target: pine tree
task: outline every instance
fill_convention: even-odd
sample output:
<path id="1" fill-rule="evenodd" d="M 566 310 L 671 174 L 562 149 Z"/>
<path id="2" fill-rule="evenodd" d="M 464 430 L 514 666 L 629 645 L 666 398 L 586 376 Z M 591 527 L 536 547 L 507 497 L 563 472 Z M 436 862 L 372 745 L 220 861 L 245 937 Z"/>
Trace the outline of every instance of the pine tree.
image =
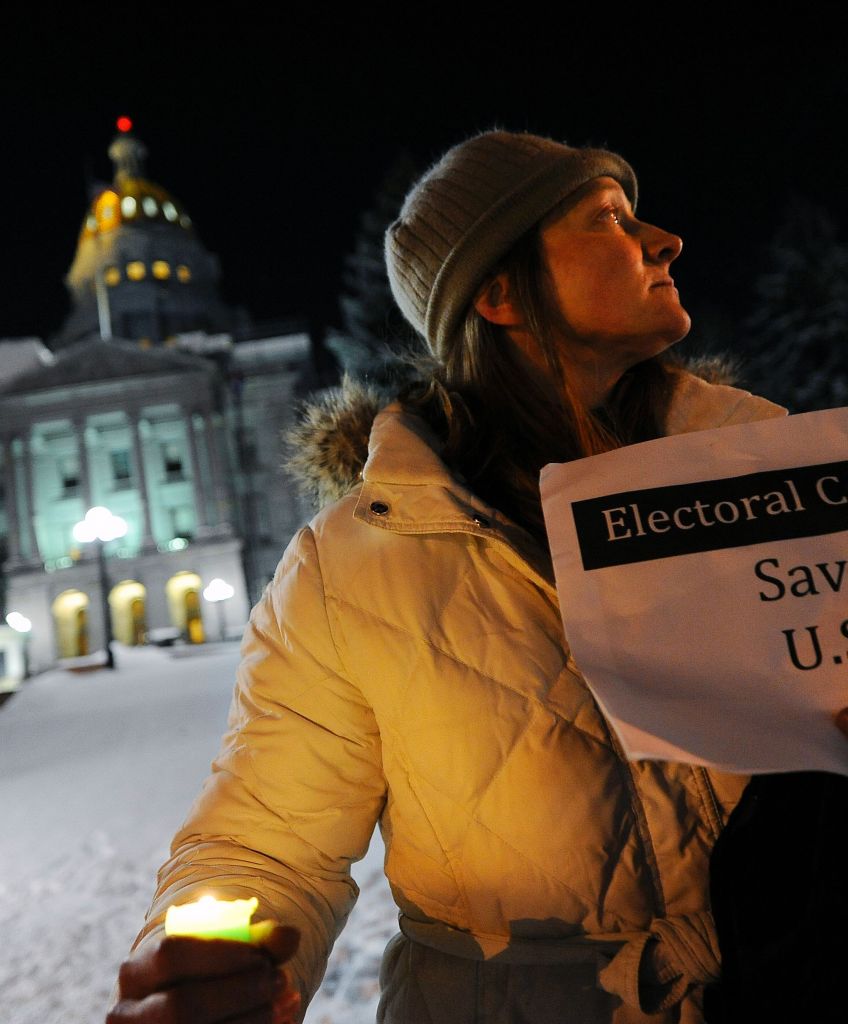
<path id="1" fill-rule="evenodd" d="M 766 255 L 766 269 L 755 282 L 755 309 L 745 323 L 746 385 L 796 412 L 848 405 L 848 246 L 837 238 L 837 226 L 823 209 L 801 198 L 792 201 Z"/>
<path id="2" fill-rule="evenodd" d="M 346 255 L 343 276 L 343 292 L 340 299 L 344 333 L 328 338 L 327 344 L 337 356 L 345 372 L 354 378 L 365 379 L 379 385 L 388 385 L 403 379 L 409 371 L 403 357 L 409 352 L 421 349 L 422 341 L 403 318 L 391 295 L 384 260 L 384 233 L 397 215 L 409 186 L 417 176 L 417 169 L 409 155 L 403 151 L 394 161 L 377 191 L 373 205 L 362 213 L 353 251 Z"/>

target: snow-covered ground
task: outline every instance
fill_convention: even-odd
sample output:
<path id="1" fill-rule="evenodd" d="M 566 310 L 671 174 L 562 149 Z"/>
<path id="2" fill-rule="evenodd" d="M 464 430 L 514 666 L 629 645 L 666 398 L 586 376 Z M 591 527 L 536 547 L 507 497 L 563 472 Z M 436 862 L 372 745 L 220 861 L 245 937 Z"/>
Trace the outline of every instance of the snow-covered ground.
<path id="1" fill-rule="evenodd" d="M 236 644 L 208 645 L 198 649 L 116 649 L 117 669 L 75 673 L 57 669 L 31 680 L 0 708 L 0 985 L 3 1024 L 101 1024 L 118 967 L 138 929 L 153 889 L 155 872 L 216 751 L 228 707 L 238 652 Z M 376 1005 L 376 977 L 382 948 L 395 929 L 395 912 L 381 868 L 383 852 L 378 835 L 355 873 L 363 893 L 335 949 L 323 985 L 307 1015 L 307 1024 L 372 1024 Z"/>

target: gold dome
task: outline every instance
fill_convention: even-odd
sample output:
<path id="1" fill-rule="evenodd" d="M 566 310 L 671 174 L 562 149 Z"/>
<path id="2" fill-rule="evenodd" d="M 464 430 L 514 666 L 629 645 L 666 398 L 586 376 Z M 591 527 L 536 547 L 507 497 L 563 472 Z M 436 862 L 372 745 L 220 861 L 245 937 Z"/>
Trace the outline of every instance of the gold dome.
<path id="1" fill-rule="evenodd" d="M 103 339 L 122 338 L 159 345 L 175 334 L 195 330 L 207 330 L 231 323 L 231 314 L 216 293 L 220 267 L 215 257 L 205 249 L 181 203 L 162 187 L 147 178 L 144 167 L 145 145 L 118 124 L 121 134 L 114 138 L 108 150 L 115 167 L 112 184 L 97 189 L 84 217 L 74 257 L 64 280 L 73 303 L 57 343 L 63 346 L 97 333 Z"/>
<path id="2" fill-rule="evenodd" d="M 123 225 L 161 223 L 170 224 L 187 229 L 191 228 L 191 221 L 181 204 L 160 186 L 143 178 L 133 178 L 122 176 L 120 181 L 103 191 L 92 201 L 82 227 L 81 237 L 89 237 L 107 233 Z"/>
<path id="3" fill-rule="evenodd" d="M 115 166 L 114 180 L 112 186 L 103 190 L 92 201 L 82 226 L 81 239 L 106 234 L 125 224 L 145 225 L 158 222 L 191 229 L 191 221 L 181 204 L 164 189 L 143 177 L 143 165 L 147 152 L 143 143 L 130 134 L 127 129 L 122 129 L 109 146 L 109 154 Z"/>

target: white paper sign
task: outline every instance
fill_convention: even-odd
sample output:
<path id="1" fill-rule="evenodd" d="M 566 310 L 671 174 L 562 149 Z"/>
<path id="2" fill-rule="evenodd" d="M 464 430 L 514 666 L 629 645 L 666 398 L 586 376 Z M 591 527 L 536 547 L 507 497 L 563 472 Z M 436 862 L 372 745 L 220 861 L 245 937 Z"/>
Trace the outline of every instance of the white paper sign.
<path id="1" fill-rule="evenodd" d="M 565 631 L 577 664 L 631 759 L 647 758 L 695 763 L 743 773 L 822 769 L 848 775 L 848 739 L 834 726 L 833 713 L 848 705 L 848 407 L 663 438 L 543 470 L 541 488 Z"/>

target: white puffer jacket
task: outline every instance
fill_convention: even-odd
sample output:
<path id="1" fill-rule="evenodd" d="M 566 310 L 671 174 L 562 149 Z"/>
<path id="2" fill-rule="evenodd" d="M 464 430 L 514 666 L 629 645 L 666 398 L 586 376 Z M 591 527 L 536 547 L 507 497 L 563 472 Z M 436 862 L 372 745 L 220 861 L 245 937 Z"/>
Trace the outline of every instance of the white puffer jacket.
<path id="1" fill-rule="evenodd" d="M 293 968 L 306 1000 L 317 989 L 329 950 L 357 896 L 348 865 L 363 855 L 378 820 L 387 848 L 386 871 L 401 912 L 401 931 L 384 958 L 381 1019 L 392 1024 L 498 1022 L 698 1022 L 701 985 L 717 973 L 715 937 L 708 909 L 707 876 L 710 849 L 744 782 L 683 765 L 624 761 L 564 642 L 556 594 L 545 558 L 527 534 L 485 505 L 448 473 L 424 424 L 394 404 L 381 412 L 374 425 L 361 487 L 323 511 L 293 539 L 247 628 L 229 728 L 212 773 L 175 841 L 142 937 L 156 929 L 167 906 L 210 888 L 232 896 L 258 895 L 263 915 L 300 927 L 303 941 Z M 676 392 L 667 430 L 669 434 L 780 415 L 785 411 L 745 392 L 684 376 Z M 637 969 L 650 936 L 652 952 L 640 998 Z"/>

